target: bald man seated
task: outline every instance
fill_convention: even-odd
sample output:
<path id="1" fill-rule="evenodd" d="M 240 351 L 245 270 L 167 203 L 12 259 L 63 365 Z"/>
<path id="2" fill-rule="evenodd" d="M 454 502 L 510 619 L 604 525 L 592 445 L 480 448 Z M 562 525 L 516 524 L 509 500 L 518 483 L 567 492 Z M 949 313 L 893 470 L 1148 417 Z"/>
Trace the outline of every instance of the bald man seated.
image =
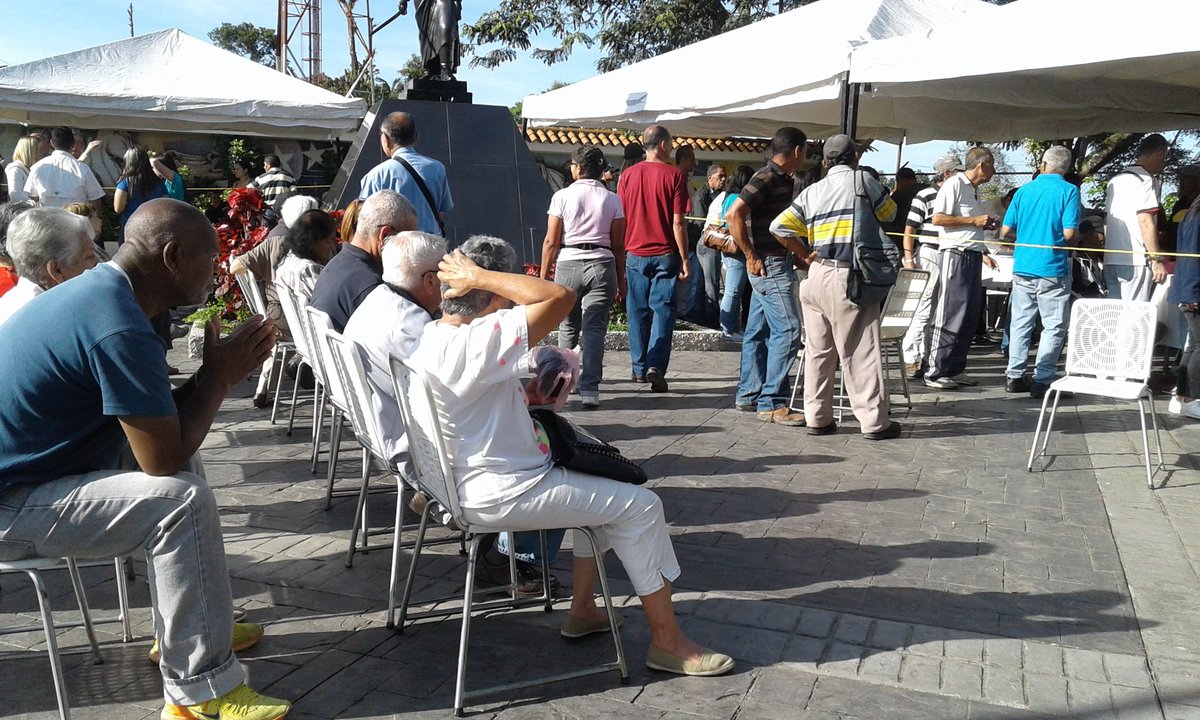
<path id="1" fill-rule="evenodd" d="M 173 394 L 162 344 L 148 319 L 171 307 L 204 302 L 217 257 L 217 236 L 211 224 L 194 207 L 168 198 L 146 202 L 129 218 L 125 242 L 114 259 L 38 295 L 0 328 L 0 488 L 0 557 L 7 559 L 72 557 L 105 558 L 145 551 L 165 698 L 164 719 L 276 720 L 287 714 L 289 703 L 259 695 L 244 684 L 245 674 L 233 653 L 232 601 L 216 502 L 195 457 L 227 392 L 268 356 L 275 340 L 272 323 L 257 315 L 223 341 L 215 324 L 208 327 L 202 368 Z"/>

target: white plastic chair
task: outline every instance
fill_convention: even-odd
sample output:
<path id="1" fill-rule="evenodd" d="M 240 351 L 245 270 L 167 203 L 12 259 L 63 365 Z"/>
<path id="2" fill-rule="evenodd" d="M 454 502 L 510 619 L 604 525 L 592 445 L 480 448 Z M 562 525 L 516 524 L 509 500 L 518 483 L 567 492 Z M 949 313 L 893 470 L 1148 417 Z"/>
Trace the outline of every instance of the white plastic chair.
<path id="1" fill-rule="evenodd" d="M 514 560 L 510 555 L 511 597 L 476 603 L 475 570 L 481 536 L 486 533 L 508 532 L 507 528 L 469 524 L 462 514 L 437 400 L 424 372 L 393 356 L 391 360 L 394 390 L 406 428 L 410 454 L 419 488 L 448 511 L 457 527 L 472 535 L 461 608 L 438 609 L 410 614 L 408 608 L 430 514 L 428 504 L 422 517 L 399 609 L 398 633 L 403 631 L 406 620 L 461 615 L 462 621 L 455 690 L 454 714 L 462 718 L 465 700 L 485 694 L 546 684 L 615 670 L 619 672 L 622 683 L 628 683 L 628 671 L 598 541 L 591 528 L 578 528 L 591 544 L 599 569 L 599 579 L 616 652 L 616 660 L 598 666 L 468 692 L 465 688 L 466 670 L 472 612 L 484 613 L 544 603 L 547 612 L 551 609 L 550 584 L 543 582 L 543 594 L 541 598 L 517 599 Z M 542 530 L 543 577 L 549 578 L 545 549 L 545 534 Z M 426 602 L 440 603 L 453 598 L 437 598 Z"/>
<path id="2" fill-rule="evenodd" d="M 884 370 L 886 387 L 895 366 L 901 379 L 901 393 L 905 399 L 907 408 L 912 409 L 910 389 L 904 366 L 902 349 L 904 337 L 910 326 L 921 296 L 930 279 L 929 271 L 903 268 L 898 273 L 897 280 L 887 295 L 880 317 L 880 348 Z M 851 409 L 844 391 L 839 362 L 837 370 L 838 382 L 834 397 L 835 420 L 841 422 L 843 412 Z M 802 411 L 804 406 L 796 407 L 796 399 L 803 386 L 804 364 L 804 347 L 797 354 L 796 378 L 789 406 L 795 410 Z"/>
<path id="3" fill-rule="evenodd" d="M 280 306 L 293 338 L 294 350 L 300 359 L 293 384 L 287 434 L 291 435 L 293 429 L 301 371 L 304 365 L 308 365 L 315 377 L 315 384 L 313 396 L 314 407 L 312 463 L 312 473 L 316 470 L 320 419 L 317 411 L 321 404 L 322 383 L 313 359 L 313 353 L 305 326 L 305 316 L 289 286 L 276 278 L 275 283 L 276 293 Z"/>
<path id="4" fill-rule="evenodd" d="M 117 618 L 101 621 L 93 621 L 76 561 L 72 558 L 29 558 L 23 548 L 12 548 L 10 543 L 0 542 L 0 573 L 24 573 L 32 581 L 38 601 L 41 617 L 41 627 L 46 639 L 46 649 L 50 661 L 57 703 L 61 720 L 69 720 L 70 712 L 61 656 L 57 641 L 57 628 L 82 626 L 85 630 L 94 664 L 99 664 L 103 662 L 94 628 L 96 622 L 121 621 L 124 627 L 124 640 L 128 643 L 132 638 L 129 622 L 127 590 L 121 560 L 117 558 L 116 565 L 120 614 Z M 42 575 L 43 571 L 58 569 L 65 561 L 81 614 L 81 622 L 55 625 L 50 600 Z M 0 634 L 14 634 L 35 631 L 38 626 L 23 625 L 0 629 Z"/>
<path id="5" fill-rule="evenodd" d="M 272 369 L 277 373 L 274 397 L 272 405 L 271 422 L 275 424 L 279 403 L 279 397 L 283 382 L 284 371 L 289 353 L 294 352 L 295 346 L 293 342 L 278 341 L 273 349 Z M 248 272 L 234 274 L 237 282 L 253 313 L 268 317 L 266 301 L 254 275 Z"/>
<path id="6" fill-rule="evenodd" d="M 1152 394 L 1147 384 L 1154 354 L 1156 313 L 1153 303 L 1107 299 L 1080 299 L 1072 305 L 1067 344 L 1066 376 L 1051 383 L 1042 404 L 1027 466 L 1028 472 L 1032 470 L 1047 406 L 1051 408 L 1039 456 L 1045 455 L 1060 397 L 1065 392 L 1099 396 L 1138 402 L 1147 482 L 1150 489 L 1154 488 L 1145 415 L 1148 402 L 1159 456 L 1156 471 L 1164 467 L 1157 417 Z"/>

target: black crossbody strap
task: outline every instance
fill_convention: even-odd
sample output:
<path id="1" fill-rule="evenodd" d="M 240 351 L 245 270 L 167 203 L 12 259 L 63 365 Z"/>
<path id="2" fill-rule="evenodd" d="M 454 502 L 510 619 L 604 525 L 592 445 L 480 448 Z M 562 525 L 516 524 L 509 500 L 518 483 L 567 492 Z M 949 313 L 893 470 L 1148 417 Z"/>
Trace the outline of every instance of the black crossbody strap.
<path id="1" fill-rule="evenodd" d="M 437 222 L 442 235 L 445 236 L 445 228 L 438 212 L 436 204 L 429 189 L 421 176 L 409 162 L 399 156 L 393 156 L 393 159 L 403 165 L 413 178 L 424 197 Z"/>

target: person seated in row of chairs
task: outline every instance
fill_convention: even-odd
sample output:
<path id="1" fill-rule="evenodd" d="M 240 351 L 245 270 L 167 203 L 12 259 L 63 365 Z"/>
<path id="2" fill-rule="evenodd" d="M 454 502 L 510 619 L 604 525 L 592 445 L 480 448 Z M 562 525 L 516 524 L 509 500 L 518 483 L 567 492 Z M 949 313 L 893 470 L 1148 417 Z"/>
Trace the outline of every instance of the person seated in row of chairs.
<path id="1" fill-rule="evenodd" d="M 445 432 L 463 514 L 469 522 L 528 531 L 556 524 L 560 527 L 582 526 L 594 529 L 602 548 L 612 548 L 621 560 L 642 603 L 653 635 L 645 664 L 653 669 L 689 675 L 719 675 L 732 669 L 733 659 L 698 645 L 683 634 L 676 621 L 671 600 L 671 584 L 680 574 L 659 498 L 649 489 L 554 466 L 545 434 L 537 430 L 527 410 L 517 362 L 567 315 L 574 305 L 574 292 L 552 282 L 513 273 L 516 256 L 512 246 L 498 238 L 475 236 L 441 262 L 439 276 L 443 284 L 442 319 L 428 325 L 410 361 L 426 372 L 446 419 Z M 594 604 L 597 561 L 585 536 L 578 533 L 574 543 L 573 595 L 562 635 L 574 637 L 610 631 L 608 615 Z"/>
<path id="2" fill-rule="evenodd" d="M 7 249 L 13 260 L 19 279 L 13 290 L 0 297 L 0 327 L 17 311 L 43 292 L 81 274 L 101 261 L 91 237 L 90 226 L 86 220 L 63 209 L 38 207 L 32 209 L 16 218 L 8 228 Z"/>
<path id="3" fill-rule="evenodd" d="M 212 279 L 218 248 L 216 231 L 197 208 L 165 197 L 144 203 L 129 219 L 125 242 L 114 259 L 35 296 L 0 329 L 0 499 L 0 543 L 25 550 L 25 558 L 113 558 L 145 551 L 165 700 L 163 719 L 277 720 L 287 713 L 290 703 L 260 695 L 245 685 L 245 672 L 233 652 L 236 629 L 217 503 L 196 455 L 226 394 L 273 350 L 275 328 L 262 316 L 252 317 L 226 339 L 220 339 L 216 321 L 207 327 L 203 366 L 186 384 L 172 392 L 162 345 L 149 320 L 171 306 L 203 303 Z M 254 625 L 253 642 L 262 634 Z"/>

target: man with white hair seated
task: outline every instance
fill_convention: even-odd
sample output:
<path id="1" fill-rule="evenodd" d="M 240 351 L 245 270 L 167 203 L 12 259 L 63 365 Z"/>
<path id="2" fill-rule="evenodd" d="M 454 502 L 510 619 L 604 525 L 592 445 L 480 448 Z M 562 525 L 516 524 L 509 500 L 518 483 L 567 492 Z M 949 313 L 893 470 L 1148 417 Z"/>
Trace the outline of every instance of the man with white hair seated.
<path id="1" fill-rule="evenodd" d="M 19 278 L 15 287 L 0 298 L 0 325 L 4 324 L 18 310 L 39 294 L 94 267 L 100 260 L 90 234 L 90 227 L 86 219 L 57 208 L 32 208 L 14 219 L 7 231 L 6 245 Z"/>

